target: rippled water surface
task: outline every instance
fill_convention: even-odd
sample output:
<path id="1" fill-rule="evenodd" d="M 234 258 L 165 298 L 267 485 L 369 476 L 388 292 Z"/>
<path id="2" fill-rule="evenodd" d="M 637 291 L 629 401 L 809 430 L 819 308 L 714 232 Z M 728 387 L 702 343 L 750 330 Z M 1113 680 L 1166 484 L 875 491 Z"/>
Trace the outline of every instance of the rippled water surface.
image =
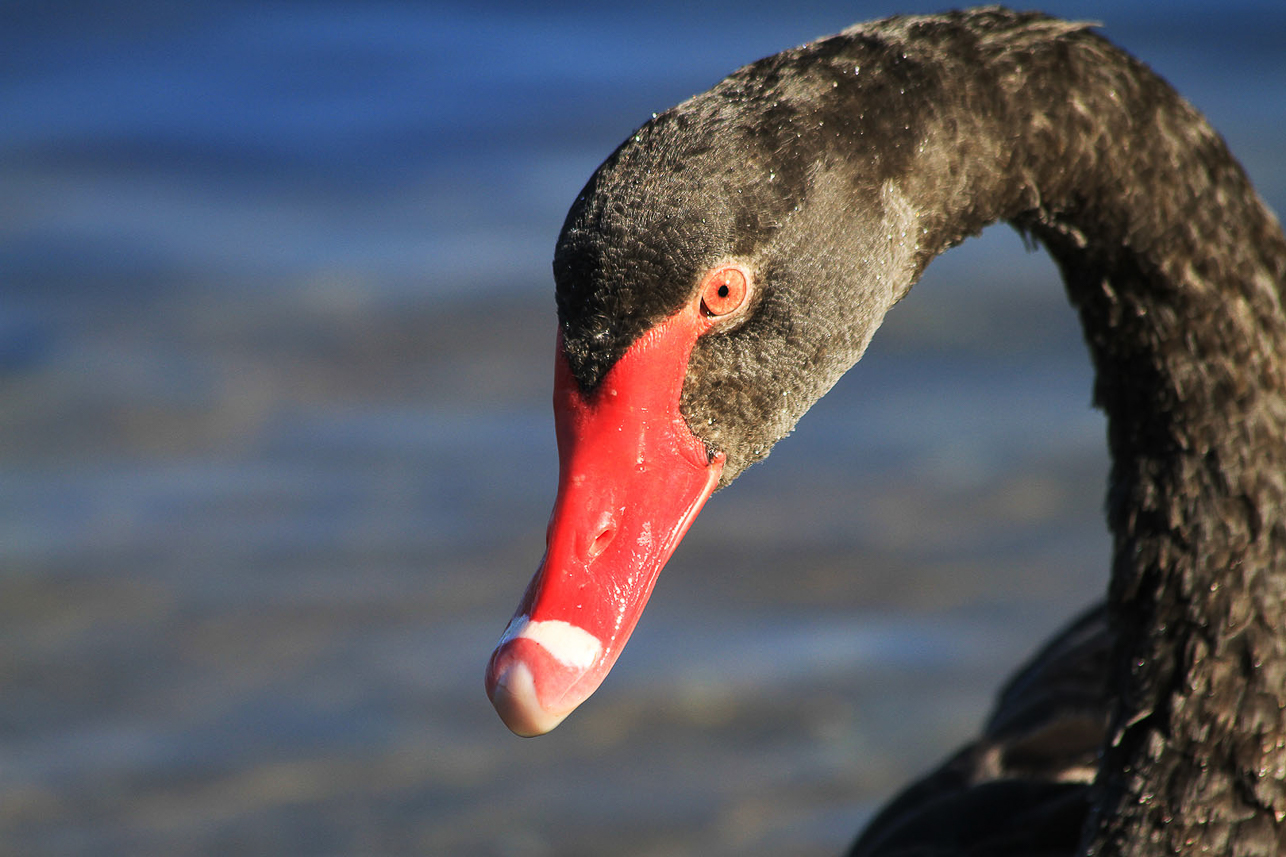
<path id="1" fill-rule="evenodd" d="M 883 798 L 977 728 L 996 684 L 1043 635 L 1102 591 L 1109 545 L 1099 514 L 1107 465 L 1083 347 L 1051 265 L 1001 228 L 946 255 L 888 320 L 867 357 L 771 456 L 712 501 L 663 576 L 644 621 L 602 691 L 549 737 L 517 740 L 495 718 L 481 689 L 481 667 L 539 558 L 557 470 L 547 403 L 554 329 L 548 261 L 564 211 L 594 166 L 638 123 L 757 56 L 911 5 L 660 4 L 621 13 L 591 4 L 207 3 L 10 3 L 0 26 L 0 685 L 0 853 L 30 855 L 508 855 L 835 854 Z M 1052 3 L 1052 12 L 1097 20 L 1208 112 L 1276 210 L 1286 209 L 1286 18 L 1279 3 Z"/>

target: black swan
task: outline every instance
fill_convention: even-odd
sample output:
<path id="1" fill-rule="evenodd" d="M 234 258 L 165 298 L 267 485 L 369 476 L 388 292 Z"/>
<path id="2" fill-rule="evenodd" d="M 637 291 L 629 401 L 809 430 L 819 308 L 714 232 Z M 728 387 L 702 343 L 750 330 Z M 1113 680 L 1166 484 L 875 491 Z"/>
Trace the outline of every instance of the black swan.
<path id="1" fill-rule="evenodd" d="M 1005 220 L 1046 247 L 1060 268 L 1096 366 L 1095 401 L 1107 414 L 1112 467 L 1106 507 L 1115 550 L 1107 602 L 1060 634 L 1007 685 L 981 738 L 887 805 L 853 846 L 852 854 L 1286 854 L 1286 238 L 1217 133 L 1160 78 L 1082 24 L 988 8 L 867 24 L 757 62 L 640 127 L 593 175 L 570 209 L 553 258 L 559 323 L 554 399 L 561 472 L 544 558 L 487 667 L 486 690 L 507 726 L 521 735 L 545 733 L 594 691 L 619 655 L 666 560 L 710 494 L 761 458 L 862 354 L 887 309 L 905 295 L 932 257 L 995 221 Z"/>

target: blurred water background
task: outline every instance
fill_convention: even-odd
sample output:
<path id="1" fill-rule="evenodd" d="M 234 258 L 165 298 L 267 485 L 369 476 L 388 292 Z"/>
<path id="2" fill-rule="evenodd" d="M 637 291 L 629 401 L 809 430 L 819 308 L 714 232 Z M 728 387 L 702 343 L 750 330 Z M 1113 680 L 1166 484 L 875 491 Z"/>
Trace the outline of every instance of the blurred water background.
<path id="1" fill-rule="evenodd" d="M 1090 407 L 1090 367 L 1051 264 L 1002 227 L 946 255 L 890 318 L 865 359 L 766 461 L 713 500 L 665 573 L 633 642 L 600 693 L 550 737 L 522 741 L 505 732 L 481 692 L 482 667 L 539 557 L 557 468 L 548 405 L 554 332 L 549 261 L 564 211 L 592 169 L 637 124 L 748 61 L 870 17 L 935 8 L 897 2 L 592 4 L 347 2 L 6 2 L 0 6 L 0 853 L 18 855 L 834 855 L 881 800 L 976 728 L 997 682 L 1055 625 L 1094 599 L 1106 580 L 1103 422 Z M 1050 2 L 1049 11 L 1102 22 L 1108 35 L 1153 65 L 1214 120 L 1276 211 L 1286 210 L 1286 9 L 1280 2 Z"/>

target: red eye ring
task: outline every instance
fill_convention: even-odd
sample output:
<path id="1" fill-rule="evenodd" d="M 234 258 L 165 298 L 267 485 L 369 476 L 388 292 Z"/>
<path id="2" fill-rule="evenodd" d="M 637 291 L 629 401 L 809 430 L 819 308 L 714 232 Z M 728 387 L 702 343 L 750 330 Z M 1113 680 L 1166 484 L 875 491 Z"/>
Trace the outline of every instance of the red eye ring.
<path id="1" fill-rule="evenodd" d="M 716 318 L 726 316 L 743 307 L 748 299 L 750 291 L 748 274 L 742 267 L 735 265 L 724 265 L 716 268 L 707 274 L 702 283 L 700 293 L 702 310 L 707 316 Z"/>

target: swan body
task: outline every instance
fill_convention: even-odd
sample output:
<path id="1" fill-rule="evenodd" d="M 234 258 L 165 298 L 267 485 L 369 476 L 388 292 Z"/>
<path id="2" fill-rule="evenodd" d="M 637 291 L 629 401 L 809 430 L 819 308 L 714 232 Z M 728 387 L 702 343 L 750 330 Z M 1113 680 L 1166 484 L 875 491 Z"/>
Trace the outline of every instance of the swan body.
<path id="1" fill-rule="evenodd" d="M 1112 465 L 1106 506 L 1115 547 L 1107 603 L 1066 630 L 1012 680 L 979 739 L 892 802 L 853 846 L 853 855 L 1286 853 L 1286 238 L 1217 133 L 1162 80 L 1084 25 L 995 8 L 874 22 L 761 60 L 642 126 L 596 171 L 569 211 L 553 260 L 560 325 L 554 390 L 561 472 L 545 557 L 487 668 L 487 690 L 506 724 L 522 735 L 548 731 L 597 687 L 624 645 L 660 570 L 707 498 L 768 451 L 862 354 L 888 308 L 904 297 L 931 259 L 994 221 L 1007 221 L 1046 247 L 1060 268 L 1096 368 L 1095 403 L 1106 412 Z"/>

